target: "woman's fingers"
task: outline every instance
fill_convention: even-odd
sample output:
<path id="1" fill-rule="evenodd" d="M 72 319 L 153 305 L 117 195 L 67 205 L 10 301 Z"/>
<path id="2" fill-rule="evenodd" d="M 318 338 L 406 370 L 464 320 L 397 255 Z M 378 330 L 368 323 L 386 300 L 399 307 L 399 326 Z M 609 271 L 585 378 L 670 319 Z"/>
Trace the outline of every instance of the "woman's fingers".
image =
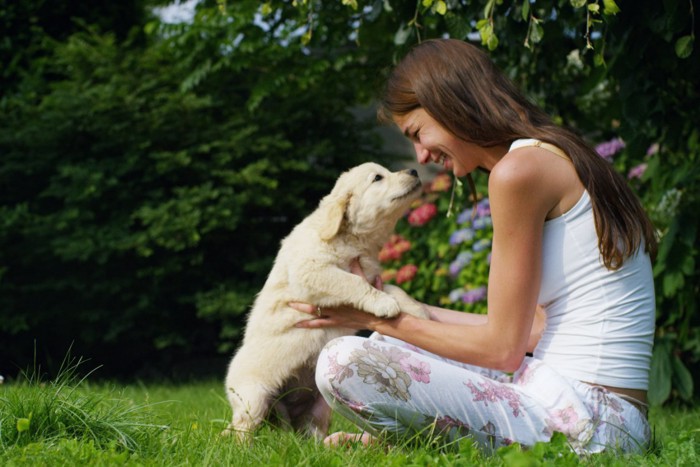
<path id="1" fill-rule="evenodd" d="M 312 315 L 313 315 L 313 319 L 303 320 L 295 324 L 295 327 L 300 328 L 316 328 L 327 327 L 333 323 L 326 317 L 322 314 L 324 310 L 321 309 L 317 306 L 311 304 L 298 302 L 289 302 L 288 305 L 298 311 Z"/>
<path id="2" fill-rule="evenodd" d="M 314 315 L 318 314 L 317 313 L 317 307 L 311 304 L 298 302 L 289 302 L 288 305 L 298 311 Z"/>
<path id="3" fill-rule="evenodd" d="M 304 320 L 300 321 L 294 325 L 294 327 L 299 328 L 304 328 L 309 329 L 322 327 L 319 319 L 310 319 L 308 320 Z"/>

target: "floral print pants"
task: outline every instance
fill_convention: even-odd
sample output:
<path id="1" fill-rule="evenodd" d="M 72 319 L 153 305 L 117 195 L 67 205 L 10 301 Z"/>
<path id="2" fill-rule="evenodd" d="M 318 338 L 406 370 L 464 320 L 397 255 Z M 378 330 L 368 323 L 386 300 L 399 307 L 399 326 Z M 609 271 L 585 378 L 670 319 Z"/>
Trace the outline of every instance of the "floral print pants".
<path id="1" fill-rule="evenodd" d="M 374 333 L 369 339 L 355 336 L 342 337 L 329 342 L 319 357 L 316 373 L 316 383 L 329 405 L 361 428 L 375 435 L 396 436 L 403 438 L 443 436 L 447 441 L 469 436 L 488 451 L 516 442 L 528 447 L 539 441 L 548 441 L 554 431 L 565 434 L 572 448 L 579 454 L 599 452 L 608 449 L 618 449 L 624 452 L 643 452 L 649 443 L 650 429 L 645 416 L 633 405 L 604 388 L 583 383 L 563 376 L 541 361 L 528 357 L 513 375 L 464 364 L 440 357 L 398 340 Z"/>

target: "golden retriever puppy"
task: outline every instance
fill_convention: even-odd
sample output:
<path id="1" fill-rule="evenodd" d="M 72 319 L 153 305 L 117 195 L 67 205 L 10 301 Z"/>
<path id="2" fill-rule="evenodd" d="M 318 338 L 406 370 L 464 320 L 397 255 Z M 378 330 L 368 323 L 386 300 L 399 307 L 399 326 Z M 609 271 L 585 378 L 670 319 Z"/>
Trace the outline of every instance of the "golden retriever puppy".
<path id="1" fill-rule="evenodd" d="M 230 363 L 225 383 L 226 392 L 233 410 L 233 420 L 222 434 L 235 434 L 239 440 L 248 440 L 256 427 L 274 413 L 276 420 L 317 438 L 323 438 L 328 430 L 330 410 L 316 388 L 314 375 L 317 358 L 324 345 L 334 338 L 354 333 L 348 329 L 303 329 L 294 327 L 300 321 L 309 319 L 308 315 L 288 307 L 288 302 L 303 302 L 325 307 L 349 305 L 380 317 L 394 317 L 402 311 L 426 318 L 424 308 L 397 287 L 388 285 L 381 291 L 371 285 L 381 272 L 378 253 L 393 231 L 396 223 L 421 192 L 421 183 L 415 170 L 392 172 L 375 163 L 365 163 L 341 174 L 330 194 L 322 199 L 317 209 L 304 220 L 283 240 L 272 269 L 249 314 L 243 342 Z M 369 282 L 350 272 L 350 262 L 358 259 Z"/>

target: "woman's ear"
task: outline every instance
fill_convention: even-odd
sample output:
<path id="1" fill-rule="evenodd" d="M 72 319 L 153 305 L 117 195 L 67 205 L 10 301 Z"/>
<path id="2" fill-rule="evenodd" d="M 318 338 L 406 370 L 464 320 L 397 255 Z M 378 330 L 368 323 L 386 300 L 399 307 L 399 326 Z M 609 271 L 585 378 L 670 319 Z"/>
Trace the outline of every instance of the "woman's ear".
<path id="1" fill-rule="evenodd" d="M 340 195 L 335 195 L 331 194 L 327 198 L 323 200 L 322 213 L 322 224 L 319 230 L 319 233 L 322 240 L 326 241 L 330 240 L 337 235 L 341 228 L 351 196 L 350 192 Z"/>

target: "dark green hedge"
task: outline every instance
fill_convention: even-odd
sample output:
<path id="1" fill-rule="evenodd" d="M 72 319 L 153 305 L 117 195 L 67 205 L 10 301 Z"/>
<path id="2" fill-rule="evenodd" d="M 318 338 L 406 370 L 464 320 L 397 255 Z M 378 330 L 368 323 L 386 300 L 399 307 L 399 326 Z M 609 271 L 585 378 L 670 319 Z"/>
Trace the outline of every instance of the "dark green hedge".
<path id="1" fill-rule="evenodd" d="M 329 191 L 339 172 L 362 161 L 381 160 L 376 140 L 349 110 L 348 102 L 355 100 L 352 71 L 334 65 L 319 52 L 314 57 L 271 40 L 272 32 L 256 27 L 243 10 L 234 24 L 222 25 L 228 18 L 200 15 L 190 27 L 150 24 L 148 40 L 118 42 L 113 35 L 85 31 L 51 47 L 15 91 L 1 98 L 0 119 L 0 374 L 10 375 L 32 362 L 35 342 L 39 361 L 60 360 L 73 342 L 73 352 L 105 366 L 102 375 L 177 374 L 182 362 L 229 354 L 237 342 L 247 308 L 264 281 L 281 238 Z"/>

